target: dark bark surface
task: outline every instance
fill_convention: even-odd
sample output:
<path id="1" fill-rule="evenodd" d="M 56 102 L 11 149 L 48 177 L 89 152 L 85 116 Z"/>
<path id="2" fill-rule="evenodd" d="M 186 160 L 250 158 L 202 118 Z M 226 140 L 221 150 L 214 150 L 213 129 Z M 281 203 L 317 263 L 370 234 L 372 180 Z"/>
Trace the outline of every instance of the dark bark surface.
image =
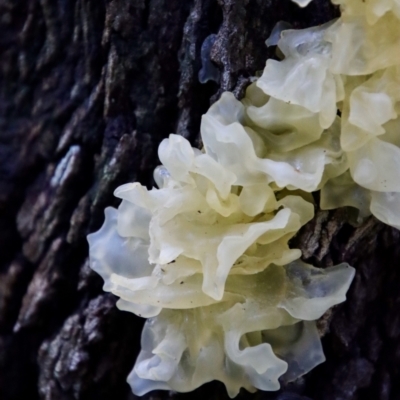
<path id="1" fill-rule="evenodd" d="M 307 27 L 331 20 L 338 12 L 325 0 L 316 0 L 303 11 L 288 0 L 0 0 L 0 366 L 0 400 L 126 400 L 135 398 L 125 381 L 139 350 L 142 319 L 116 309 L 114 296 L 102 292 L 102 280 L 88 267 L 86 235 L 102 226 L 104 207 L 119 204 L 112 194 L 118 185 L 132 180 L 152 186 L 152 170 L 158 164 L 157 149 L 159 142 L 171 132 L 179 133 L 199 146 L 200 117 L 223 90 L 231 90 L 240 98 L 251 76 L 264 67 L 265 59 L 275 54 L 263 44 L 277 21 L 285 20 L 297 27 Z M 331 212 L 320 212 L 294 240 L 304 251 L 304 258 L 322 267 L 345 260 L 357 268 L 357 273 L 346 303 L 335 308 L 319 322 L 327 361 L 302 379 L 276 393 L 240 394 L 239 399 L 307 400 L 400 399 L 400 268 L 400 234 L 371 218 L 358 227 L 351 224 L 352 216 L 348 209 Z M 221 72 L 220 82 L 199 83 L 198 74 L 201 67 L 201 44 L 211 34 L 217 34 L 210 56 Z M 220 383 L 209 383 L 191 394 L 155 393 L 146 398 L 207 399 L 228 399 Z"/>

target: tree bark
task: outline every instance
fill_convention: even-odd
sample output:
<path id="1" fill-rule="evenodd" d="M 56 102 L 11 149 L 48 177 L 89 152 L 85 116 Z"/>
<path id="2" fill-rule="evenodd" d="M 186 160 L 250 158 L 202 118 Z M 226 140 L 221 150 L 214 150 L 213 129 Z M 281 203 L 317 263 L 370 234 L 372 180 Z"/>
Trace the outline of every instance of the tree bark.
<path id="1" fill-rule="evenodd" d="M 104 207 L 119 204 L 112 194 L 117 185 L 131 181 L 152 185 L 152 171 L 158 163 L 157 148 L 160 141 L 174 131 L 199 146 L 200 117 L 224 90 L 231 90 L 240 98 L 251 76 L 263 68 L 266 58 L 276 56 L 264 43 L 277 21 L 286 20 L 296 28 L 313 26 L 336 17 L 339 11 L 326 0 L 315 0 L 304 10 L 287 0 L 0 0 L 0 397 L 4 400 L 83 400 L 136 399 L 125 381 L 139 351 L 142 319 L 115 308 L 115 297 L 102 291 L 102 281 L 88 266 L 86 235 L 102 226 Z M 399 231 L 387 227 L 372 218 L 357 226 L 350 211 L 342 209 L 332 212 L 317 211 L 316 217 L 293 240 L 303 251 L 303 259 L 321 267 L 346 261 L 358 269 L 347 302 L 333 309 L 319 321 L 327 361 L 303 378 L 275 393 L 240 394 L 239 399 L 307 400 L 400 399 L 400 306 Z M 220 72 L 220 82 L 200 83 L 198 77 L 201 66 L 201 45 L 210 34 L 217 34 L 210 56 Z M 149 394 L 146 398 L 228 399 L 222 384 L 213 382 L 188 395 L 163 392 Z"/>

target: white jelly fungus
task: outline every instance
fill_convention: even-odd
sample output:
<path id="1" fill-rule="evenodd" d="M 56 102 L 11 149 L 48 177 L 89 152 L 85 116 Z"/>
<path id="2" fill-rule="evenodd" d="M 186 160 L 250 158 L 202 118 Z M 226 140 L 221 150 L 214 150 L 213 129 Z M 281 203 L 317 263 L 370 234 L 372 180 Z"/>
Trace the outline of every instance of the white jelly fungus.
<path id="1" fill-rule="evenodd" d="M 106 208 L 103 228 L 88 236 L 91 266 L 104 280 L 104 289 L 119 297 L 118 308 L 147 318 L 142 335 L 142 350 L 128 379 L 134 393 L 140 396 L 156 388 L 186 392 L 212 380 L 222 380 L 232 398 L 242 389 L 279 390 L 280 383 L 294 380 L 325 360 L 315 323 L 329 308 L 344 301 L 355 271 L 345 263 L 321 270 L 299 260 L 302 252 L 287 243 L 314 215 L 313 191 L 320 190 L 320 207 L 325 210 L 348 206 L 358 209 L 360 219 L 372 214 L 385 223 L 400 229 L 400 4 L 398 0 L 333 0 L 341 7 L 342 17 L 324 25 L 297 31 L 280 26 L 267 44 L 277 45 L 284 56 L 282 61 L 268 60 L 262 76 L 247 88 L 245 97 L 239 102 L 231 93 L 224 93 L 202 118 L 201 129 L 203 150 L 194 149 L 184 137 L 172 134 L 159 145 L 159 157 L 162 165 L 155 170 L 154 177 L 158 187 L 148 190 L 138 183 L 127 183 L 114 191 L 122 201 L 118 209 Z M 301 7 L 311 2 L 296 0 Z"/>

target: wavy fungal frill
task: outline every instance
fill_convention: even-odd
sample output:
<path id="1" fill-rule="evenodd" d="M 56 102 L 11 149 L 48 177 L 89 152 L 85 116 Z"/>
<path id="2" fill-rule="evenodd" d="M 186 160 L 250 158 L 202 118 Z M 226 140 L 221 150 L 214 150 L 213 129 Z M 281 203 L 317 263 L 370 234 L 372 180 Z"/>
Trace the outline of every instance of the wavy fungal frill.
<path id="1" fill-rule="evenodd" d="M 225 167 L 214 157 L 236 157 L 230 146 L 221 141 L 219 150 L 203 136 L 206 150 L 210 144 L 216 152 L 204 153 L 192 148 L 183 137 L 172 135 L 160 144 L 159 155 L 164 165 L 155 171 L 155 180 L 160 188 L 149 191 L 138 183 L 126 184 L 116 190 L 115 195 L 122 199 L 119 209 L 106 208 L 106 220 L 101 230 L 89 236 L 91 266 L 105 281 L 104 289 L 120 297 L 119 308 L 148 318 L 142 336 L 142 351 L 128 380 L 135 394 L 141 395 L 155 389 L 192 390 L 204 383 L 214 379 L 224 382 L 231 396 L 235 396 L 241 387 L 248 389 L 278 390 L 278 378 L 292 380 L 305 373 L 324 360 L 322 349 L 314 321 L 330 307 L 345 300 L 345 295 L 353 276 L 353 270 L 345 264 L 321 270 L 299 261 L 302 252 L 288 247 L 288 242 L 314 214 L 314 205 L 300 195 L 284 190 L 272 189 L 264 172 L 239 169 L 245 176 L 239 177 L 234 169 Z M 211 112 L 222 105 L 218 103 L 205 118 L 209 124 L 204 130 L 224 132 L 218 115 Z M 245 133 L 241 125 L 230 124 L 225 137 L 234 139 L 235 131 Z M 228 101 L 237 105 L 233 97 Z"/>
<path id="2" fill-rule="evenodd" d="M 314 215 L 313 191 L 321 190 L 321 209 L 330 209 L 346 206 L 356 208 L 360 219 L 372 213 L 380 220 L 396 228 L 400 227 L 400 16 L 398 0 L 334 0 L 342 9 L 342 17 L 325 25 L 298 31 L 281 31 L 278 45 L 284 57 L 281 61 L 268 60 L 263 74 L 250 85 L 243 100 L 239 101 L 230 93 L 224 93 L 203 117 L 201 127 L 203 150 L 195 149 L 182 136 L 170 135 L 159 147 L 160 166 L 154 176 L 158 189 L 149 190 L 135 182 L 118 187 L 114 194 L 123 200 L 118 209 L 107 208 L 104 227 L 89 236 L 91 267 L 104 278 L 104 289 L 119 296 L 118 307 L 148 319 L 142 333 L 142 350 L 128 380 L 137 396 L 158 388 L 186 392 L 215 379 L 223 382 L 232 398 L 242 389 L 278 390 L 281 382 L 292 381 L 323 361 L 324 357 L 315 323 L 330 307 L 344 301 L 355 271 L 345 263 L 321 270 L 300 261 L 301 251 L 289 247 L 288 242 Z M 305 6 L 309 0 L 297 0 L 298 5 Z"/>

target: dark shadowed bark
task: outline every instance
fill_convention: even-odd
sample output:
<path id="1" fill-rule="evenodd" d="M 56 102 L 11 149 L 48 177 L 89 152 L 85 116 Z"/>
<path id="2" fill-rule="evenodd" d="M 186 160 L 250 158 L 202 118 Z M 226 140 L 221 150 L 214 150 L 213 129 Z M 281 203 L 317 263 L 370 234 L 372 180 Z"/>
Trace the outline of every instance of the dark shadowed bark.
<path id="1" fill-rule="evenodd" d="M 140 348 L 140 334 L 144 320 L 115 308 L 115 297 L 102 291 L 102 280 L 88 267 L 86 235 L 102 226 L 104 207 L 119 204 L 112 194 L 117 185 L 131 181 L 152 185 L 152 171 L 158 163 L 156 146 L 171 132 L 179 133 L 199 147 L 200 117 L 223 90 L 231 90 L 240 98 L 251 76 L 263 68 L 267 57 L 274 57 L 274 52 L 263 44 L 277 21 L 284 19 L 300 29 L 333 19 L 339 12 L 326 0 L 316 0 L 303 11 L 288 0 L 0 0 L 0 370 L 0 400 L 122 400 L 135 399 L 125 381 Z M 357 268 L 357 273 L 346 303 L 335 308 L 319 322 L 327 361 L 305 377 L 276 393 L 240 394 L 239 399 L 305 400 L 400 399 L 400 303 L 400 233 L 371 218 L 356 228 L 348 209 L 331 212 L 320 212 L 295 238 L 295 244 L 304 250 L 304 259 L 322 267 L 345 260 Z M 210 34 L 217 34 L 210 56 L 221 73 L 219 82 L 199 83 L 202 43 Z M 223 385 L 211 382 L 191 394 L 155 393 L 146 398 L 206 399 L 227 400 Z"/>

